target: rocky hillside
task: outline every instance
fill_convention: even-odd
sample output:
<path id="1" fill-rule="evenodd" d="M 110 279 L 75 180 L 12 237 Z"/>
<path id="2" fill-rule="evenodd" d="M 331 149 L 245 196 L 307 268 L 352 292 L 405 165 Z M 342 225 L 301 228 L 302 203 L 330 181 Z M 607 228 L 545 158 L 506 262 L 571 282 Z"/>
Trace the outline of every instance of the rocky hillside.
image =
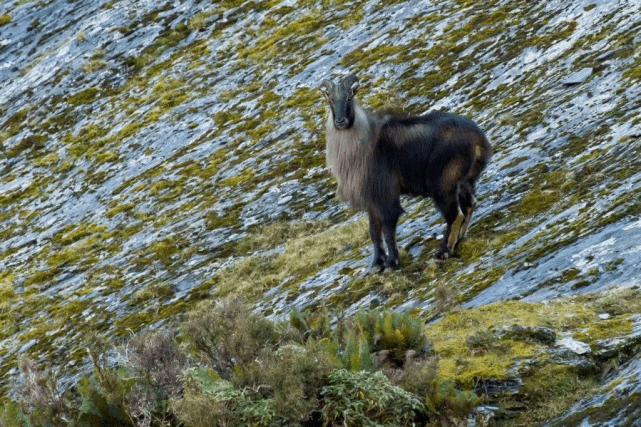
<path id="1" fill-rule="evenodd" d="M 630 0 L 519 1 L 273 0 L 265 1 L 11 0 L 0 3 L 0 385 L 8 391 L 20 356 L 28 355 L 42 365 L 59 367 L 63 386 L 74 385 L 90 363 L 81 339 L 89 330 L 114 339 L 172 322 L 204 300 L 240 297 L 272 320 L 287 319 L 293 308 L 353 315 L 360 309 L 385 308 L 412 313 L 424 320 L 443 374 L 480 394 L 504 396 L 481 409 L 489 414 L 518 412 L 537 389 L 557 389 L 572 399 L 554 413 L 557 425 L 627 425 L 636 422 L 641 388 L 638 346 L 641 342 L 641 189 L 641 2 Z M 478 185 L 479 205 L 468 236 L 451 259 L 438 263 L 433 257 L 445 226 L 430 200 L 404 199 L 399 235 L 402 268 L 391 274 L 365 275 L 371 254 L 366 219 L 332 197 L 336 185 L 324 169 L 324 103 L 316 88 L 321 80 L 354 71 L 361 79 L 360 101 L 369 108 L 390 108 L 416 113 L 443 109 L 473 118 L 487 134 L 496 152 Z M 501 353 L 467 351 L 482 334 L 511 342 Z M 589 373 L 591 384 L 580 393 L 564 393 L 564 384 Z"/>

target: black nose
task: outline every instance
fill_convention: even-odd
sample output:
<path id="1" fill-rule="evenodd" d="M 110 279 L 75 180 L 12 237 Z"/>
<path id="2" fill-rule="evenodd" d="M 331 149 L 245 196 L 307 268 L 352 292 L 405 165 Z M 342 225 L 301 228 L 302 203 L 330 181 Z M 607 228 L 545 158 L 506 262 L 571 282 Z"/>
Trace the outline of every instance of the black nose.
<path id="1" fill-rule="evenodd" d="M 338 126 L 345 126 L 349 123 L 348 122 L 347 118 L 342 118 L 344 119 L 336 120 L 335 121 L 335 125 Z"/>

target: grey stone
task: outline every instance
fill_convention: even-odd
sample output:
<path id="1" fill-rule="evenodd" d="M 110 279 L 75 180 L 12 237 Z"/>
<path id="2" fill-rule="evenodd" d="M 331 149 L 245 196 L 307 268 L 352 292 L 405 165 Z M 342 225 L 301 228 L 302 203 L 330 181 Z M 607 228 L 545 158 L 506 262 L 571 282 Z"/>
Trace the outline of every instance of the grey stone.
<path id="1" fill-rule="evenodd" d="M 585 68 L 573 73 L 564 79 L 563 78 L 562 84 L 569 86 L 575 85 L 583 83 L 591 76 L 593 72 L 593 68 Z"/>
<path id="2" fill-rule="evenodd" d="M 561 339 L 556 341 L 556 345 L 567 349 L 575 353 L 580 355 L 589 354 L 591 351 L 590 345 L 586 343 L 576 340 L 570 337 L 565 337 Z"/>

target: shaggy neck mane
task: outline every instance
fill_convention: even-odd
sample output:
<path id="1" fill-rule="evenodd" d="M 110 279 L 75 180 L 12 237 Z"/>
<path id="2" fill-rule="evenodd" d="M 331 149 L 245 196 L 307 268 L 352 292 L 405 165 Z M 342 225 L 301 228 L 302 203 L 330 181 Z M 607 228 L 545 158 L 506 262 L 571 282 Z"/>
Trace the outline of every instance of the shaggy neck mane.
<path id="1" fill-rule="evenodd" d="M 326 159 L 329 170 L 338 180 L 337 194 L 340 199 L 350 203 L 356 210 L 366 210 L 371 202 L 371 198 L 366 197 L 368 190 L 367 186 L 371 184 L 371 160 L 373 156 L 380 127 L 375 117 L 371 115 L 354 100 L 354 121 L 351 128 L 342 130 L 337 129 L 334 125 L 332 112 L 328 111 L 326 127 Z"/>

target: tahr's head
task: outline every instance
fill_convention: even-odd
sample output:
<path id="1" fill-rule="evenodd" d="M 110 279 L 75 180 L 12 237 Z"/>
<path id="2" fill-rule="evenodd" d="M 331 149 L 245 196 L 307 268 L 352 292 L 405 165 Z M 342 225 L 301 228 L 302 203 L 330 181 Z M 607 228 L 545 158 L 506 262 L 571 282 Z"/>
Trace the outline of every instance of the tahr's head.
<path id="1" fill-rule="evenodd" d="M 319 89 L 327 99 L 333 116 L 334 126 L 338 129 L 346 129 L 351 128 L 354 122 L 354 101 L 353 99 L 359 88 L 359 80 L 355 75 L 349 74 L 336 84 L 328 80 L 323 81 Z"/>

